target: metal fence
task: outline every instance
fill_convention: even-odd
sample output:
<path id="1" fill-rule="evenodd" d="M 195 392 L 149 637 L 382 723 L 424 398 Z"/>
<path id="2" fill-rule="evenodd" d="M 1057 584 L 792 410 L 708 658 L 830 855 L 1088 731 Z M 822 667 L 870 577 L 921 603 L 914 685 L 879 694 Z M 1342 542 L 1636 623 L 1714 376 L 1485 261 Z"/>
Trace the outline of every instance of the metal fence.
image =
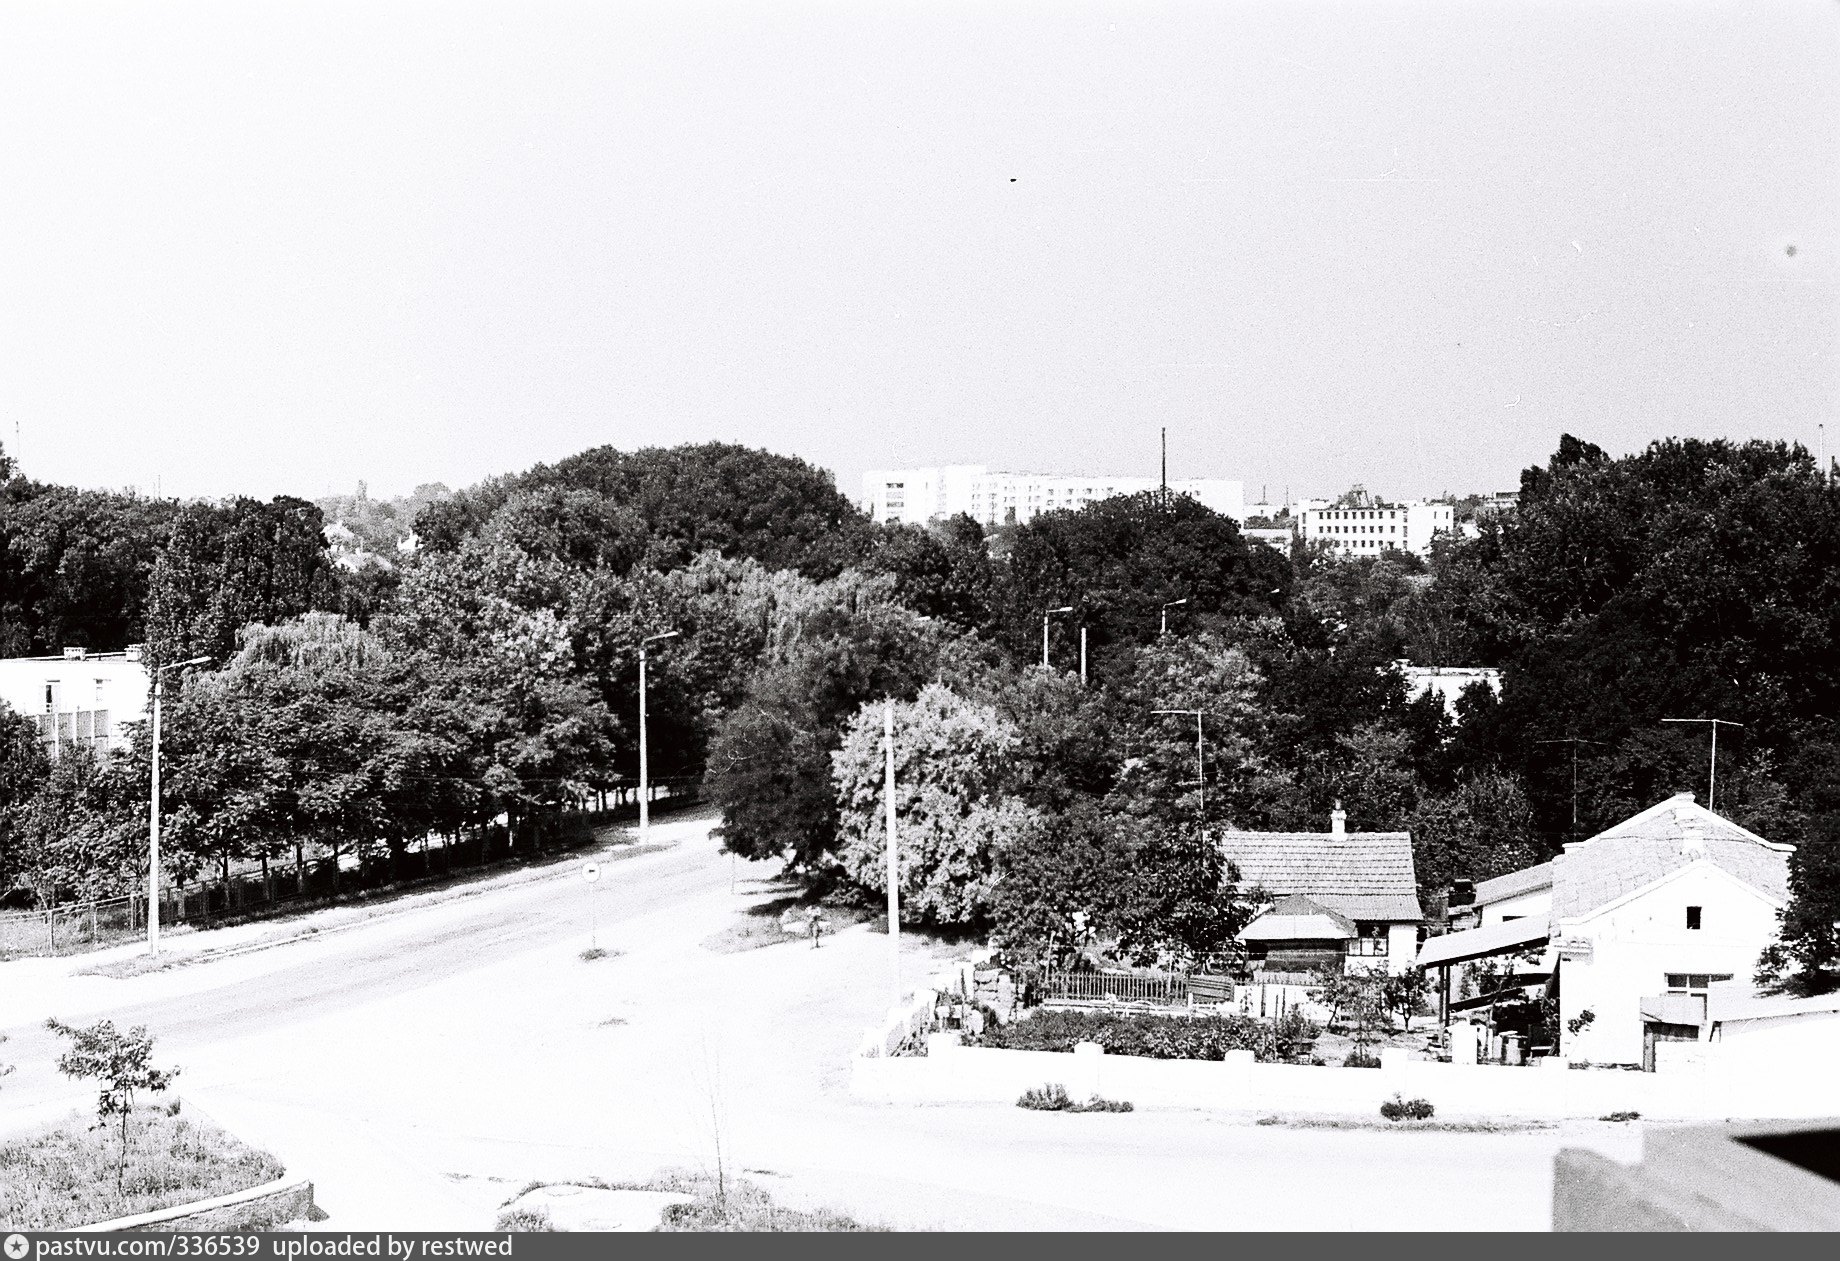
<path id="1" fill-rule="evenodd" d="M 524 861 L 577 848 L 592 837 L 592 828 L 634 815 L 636 807 L 624 806 L 606 811 L 560 817 L 556 823 L 577 822 L 587 826 L 578 837 L 563 831 L 558 837 L 510 848 L 503 827 L 492 827 L 461 837 L 438 840 L 393 855 L 376 853 L 356 862 L 320 857 L 300 863 L 276 863 L 264 870 L 233 870 L 229 877 L 170 885 L 161 891 L 161 925 L 208 926 L 277 914 L 347 897 L 412 888 L 468 875 L 511 861 Z M 146 930 L 145 895 L 130 895 L 41 909 L 0 912 L 0 958 L 77 953 L 130 941 Z M 696 804 L 696 794 L 681 792 L 675 798 L 663 797 L 652 803 L 653 813 L 664 814 Z"/>

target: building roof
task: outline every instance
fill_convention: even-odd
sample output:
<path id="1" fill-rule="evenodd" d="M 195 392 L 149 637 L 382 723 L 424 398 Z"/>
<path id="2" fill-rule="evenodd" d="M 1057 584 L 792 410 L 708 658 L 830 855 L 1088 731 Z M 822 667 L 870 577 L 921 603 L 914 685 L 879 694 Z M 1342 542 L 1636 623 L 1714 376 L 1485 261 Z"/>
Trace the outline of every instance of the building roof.
<path id="1" fill-rule="evenodd" d="M 1770 842 L 1696 803 L 1692 793 L 1679 793 L 1583 842 L 1570 843 L 1552 863 L 1553 889 L 1552 922 L 1582 917 L 1697 861 L 1709 861 L 1779 904 L 1787 902 L 1788 856 L 1794 846 Z"/>
<path id="2" fill-rule="evenodd" d="M 1551 861 L 1475 883 L 1473 907 L 1479 908 L 1550 888 L 1553 884 L 1553 870 Z"/>
<path id="3" fill-rule="evenodd" d="M 1737 981 L 1710 986 L 1706 1019 L 1716 1023 L 1794 1016 L 1819 1016 L 1840 1013 L 1840 992 L 1808 997 L 1763 994 L 1756 991 L 1749 982 Z"/>
<path id="4" fill-rule="evenodd" d="M 1241 888 L 1256 888 L 1276 897 L 1299 893 L 1353 921 L 1386 922 L 1421 922 L 1410 837 L 1406 832 L 1291 833 L 1226 831 L 1218 839 L 1224 857 L 1237 868 Z"/>
<path id="5" fill-rule="evenodd" d="M 1277 903 L 1256 918 L 1238 934 L 1238 939 L 1243 942 L 1350 940 L 1357 935 L 1357 930 L 1349 919 L 1305 896 L 1291 895 L 1279 899 Z"/>
<path id="6" fill-rule="evenodd" d="M 1420 948 L 1416 962 L 1421 967 L 1441 966 L 1525 948 L 1547 941 L 1550 936 L 1549 926 L 1543 918 L 1533 917 L 1509 920 L 1498 924 L 1428 938 Z"/>

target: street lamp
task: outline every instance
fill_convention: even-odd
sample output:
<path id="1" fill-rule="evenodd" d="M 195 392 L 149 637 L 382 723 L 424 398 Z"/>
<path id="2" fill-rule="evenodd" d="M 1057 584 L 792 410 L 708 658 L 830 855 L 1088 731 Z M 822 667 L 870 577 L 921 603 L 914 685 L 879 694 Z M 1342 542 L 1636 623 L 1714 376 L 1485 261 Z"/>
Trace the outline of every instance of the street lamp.
<path id="1" fill-rule="evenodd" d="M 639 650 L 639 843 L 643 844 L 647 838 L 649 823 L 649 778 L 647 736 L 647 645 L 679 636 L 681 632 L 674 630 L 643 638 Z"/>
<path id="2" fill-rule="evenodd" d="M 1161 627 L 1160 634 L 1166 636 L 1167 632 L 1167 610 L 1171 607 L 1183 606 L 1188 602 L 1186 597 L 1161 604 Z"/>
<path id="3" fill-rule="evenodd" d="M 1044 668 L 1049 667 L 1049 632 L 1050 618 L 1055 615 L 1070 613 L 1074 611 L 1073 606 L 1065 606 L 1044 611 L 1042 639 L 1042 664 Z"/>
<path id="4" fill-rule="evenodd" d="M 161 702 L 163 690 L 163 678 L 166 672 L 210 663 L 211 657 L 200 656 L 156 668 L 153 675 L 151 764 L 151 784 L 149 814 L 149 852 L 147 936 L 149 955 L 157 954 L 159 950 L 160 843 L 160 770 Z"/>
<path id="5" fill-rule="evenodd" d="M 1203 718 L 1205 711 L 1180 709 L 1163 709 L 1152 711 L 1155 715 L 1170 715 L 1193 716 L 1197 724 L 1197 752 L 1199 809 L 1202 822 L 1205 826 L 1205 770 L 1203 732 Z"/>

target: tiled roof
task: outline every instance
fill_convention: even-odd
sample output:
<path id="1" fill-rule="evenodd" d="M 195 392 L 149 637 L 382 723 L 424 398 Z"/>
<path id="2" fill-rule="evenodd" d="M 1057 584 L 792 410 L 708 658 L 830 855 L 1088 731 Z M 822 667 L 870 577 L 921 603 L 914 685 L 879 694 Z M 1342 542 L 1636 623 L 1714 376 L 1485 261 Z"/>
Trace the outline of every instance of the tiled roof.
<path id="1" fill-rule="evenodd" d="M 1219 837 L 1222 853 L 1238 869 L 1240 889 L 1258 888 L 1274 896 L 1301 894 L 1354 921 L 1415 922 L 1422 920 L 1409 834 L 1404 832 L 1348 833 L 1298 833 L 1226 832 Z"/>
<path id="2" fill-rule="evenodd" d="M 1794 847 L 1768 841 L 1695 803 L 1691 794 L 1683 792 L 1583 842 L 1568 844 L 1563 854 L 1553 860 L 1552 922 L 1583 916 L 1696 861 L 1710 861 L 1779 903 L 1787 901 L 1788 855 Z"/>
<path id="3" fill-rule="evenodd" d="M 1478 908 L 1551 887 L 1554 880 L 1551 861 L 1536 866 L 1477 882 L 1474 891 L 1474 906 Z"/>
<path id="4" fill-rule="evenodd" d="M 1241 941 L 1304 941 L 1347 940 L 1356 937 L 1358 931 L 1348 918 L 1302 895 L 1291 895 L 1280 899 L 1269 909 L 1254 919 L 1239 935 Z"/>

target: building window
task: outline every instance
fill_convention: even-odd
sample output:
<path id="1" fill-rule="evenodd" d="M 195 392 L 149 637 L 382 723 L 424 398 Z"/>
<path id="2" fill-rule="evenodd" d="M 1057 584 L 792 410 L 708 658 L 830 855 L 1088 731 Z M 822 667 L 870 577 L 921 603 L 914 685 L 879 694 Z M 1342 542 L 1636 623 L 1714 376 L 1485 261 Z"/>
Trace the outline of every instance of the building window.
<path id="1" fill-rule="evenodd" d="M 1667 993 L 1707 996 L 1710 984 L 1733 979 L 1732 974 L 1666 974 Z"/>
<path id="2" fill-rule="evenodd" d="M 1700 930 L 1702 926 L 1702 908 L 1698 906 L 1687 906 L 1686 911 L 1686 929 L 1691 930 Z"/>

